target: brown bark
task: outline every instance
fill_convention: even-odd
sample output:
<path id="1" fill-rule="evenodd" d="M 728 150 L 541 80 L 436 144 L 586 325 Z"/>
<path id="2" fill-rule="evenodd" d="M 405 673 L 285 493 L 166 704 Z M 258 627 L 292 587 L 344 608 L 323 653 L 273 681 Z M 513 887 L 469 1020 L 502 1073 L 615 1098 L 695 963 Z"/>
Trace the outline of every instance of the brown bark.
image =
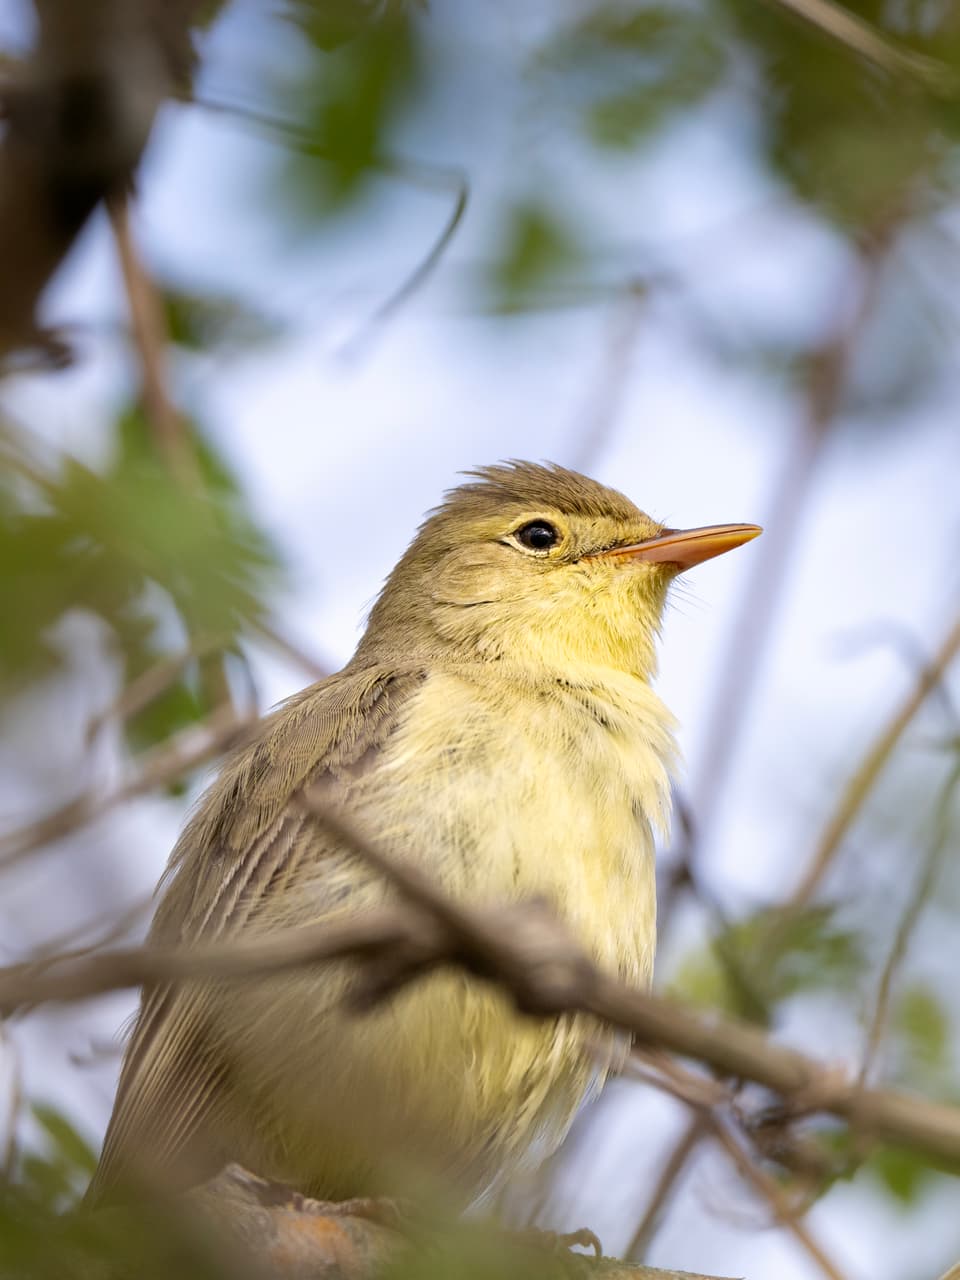
<path id="1" fill-rule="evenodd" d="M 0 296 L 0 357 L 20 347 L 43 347 L 53 359 L 65 360 L 69 353 L 61 340 L 43 330 L 36 317 L 39 298 L 100 200 L 131 185 L 157 113 L 165 98 L 183 93 L 193 68 L 189 26 L 202 15 L 198 0 L 34 0 L 39 32 L 34 52 L 3 87 L 1 106 L 6 128 L 0 146 Z"/>
<path id="2" fill-rule="evenodd" d="M 429 1231 L 421 1226 L 410 1232 L 381 1220 L 360 1205 L 337 1206 L 306 1199 L 289 1190 L 261 1180 L 234 1166 L 187 1196 L 188 1206 L 212 1226 L 224 1249 L 242 1259 L 245 1271 L 270 1280 L 374 1280 L 390 1262 L 406 1255 L 414 1262 L 418 1250 L 443 1248 L 442 1227 Z M 719 1280 L 708 1276 L 623 1263 L 611 1258 L 595 1258 L 563 1251 L 551 1252 L 549 1240 L 541 1242 L 504 1233 L 501 1239 L 508 1258 L 516 1250 L 518 1269 L 528 1251 L 536 1275 L 554 1274 L 562 1280 L 692 1280 Z M 496 1229 L 471 1225 L 463 1230 L 483 1234 L 485 1252 Z M 469 1249 L 469 1237 L 456 1236 L 453 1248 Z M 556 1267 L 549 1265 L 556 1256 Z"/>

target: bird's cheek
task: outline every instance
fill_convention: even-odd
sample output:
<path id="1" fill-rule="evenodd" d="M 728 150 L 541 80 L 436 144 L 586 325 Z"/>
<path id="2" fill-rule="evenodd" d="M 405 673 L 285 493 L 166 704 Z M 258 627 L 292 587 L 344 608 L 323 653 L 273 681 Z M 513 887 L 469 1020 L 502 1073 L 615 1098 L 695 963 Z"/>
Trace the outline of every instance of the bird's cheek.
<path id="1" fill-rule="evenodd" d="M 505 594 L 505 578 L 500 566 L 491 562 L 488 553 L 467 550 L 453 553 L 438 563 L 431 587 L 431 597 L 434 603 L 441 605 L 468 606 L 501 600 Z"/>

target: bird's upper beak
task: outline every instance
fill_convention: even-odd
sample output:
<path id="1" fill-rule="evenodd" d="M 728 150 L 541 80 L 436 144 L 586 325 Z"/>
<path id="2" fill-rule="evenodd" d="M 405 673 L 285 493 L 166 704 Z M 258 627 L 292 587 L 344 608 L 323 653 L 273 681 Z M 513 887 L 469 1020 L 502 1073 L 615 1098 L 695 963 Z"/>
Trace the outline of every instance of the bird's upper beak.
<path id="1" fill-rule="evenodd" d="M 618 545 L 597 554 L 596 558 L 607 557 L 624 557 L 654 563 L 666 563 L 676 565 L 682 571 L 750 541 L 762 532 L 761 527 L 753 524 L 726 524 L 682 530 L 665 529 L 657 537 L 629 545 Z"/>

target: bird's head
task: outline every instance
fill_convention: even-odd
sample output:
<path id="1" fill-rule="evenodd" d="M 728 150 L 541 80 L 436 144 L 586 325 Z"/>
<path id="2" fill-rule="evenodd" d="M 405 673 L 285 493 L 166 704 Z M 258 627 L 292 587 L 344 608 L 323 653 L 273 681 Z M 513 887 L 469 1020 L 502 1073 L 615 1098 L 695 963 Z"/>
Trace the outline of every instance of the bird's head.
<path id="1" fill-rule="evenodd" d="M 668 588 L 678 573 L 755 537 L 761 531 L 756 525 L 734 524 L 687 530 L 666 529 L 617 491 L 561 466 L 513 462 L 469 472 L 470 480 L 447 494 L 442 505 L 430 514 L 390 576 L 372 612 L 359 654 L 440 652 L 472 659 L 497 659 L 561 669 L 578 664 L 610 666 L 645 677 L 654 670 L 654 645 Z"/>

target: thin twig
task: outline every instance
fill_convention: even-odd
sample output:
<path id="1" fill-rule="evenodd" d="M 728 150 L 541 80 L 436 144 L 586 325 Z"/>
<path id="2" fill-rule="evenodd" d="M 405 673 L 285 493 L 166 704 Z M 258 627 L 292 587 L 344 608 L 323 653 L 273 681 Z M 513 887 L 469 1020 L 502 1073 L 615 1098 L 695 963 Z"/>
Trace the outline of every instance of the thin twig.
<path id="1" fill-rule="evenodd" d="M 458 230 L 466 212 L 470 188 L 465 176 L 455 174 L 454 204 L 444 225 L 428 251 L 397 289 L 382 302 L 353 335 L 341 344 L 337 353 L 342 360 L 355 360 L 369 344 L 378 331 L 405 305 L 424 284 L 444 255 Z M 389 172 L 399 172 L 395 168 Z"/>
<path id="2" fill-rule="evenodd" d="M 41 818 L 0 838 L 0 870 L 8 870 L 38 849 L 77 831 L 125 802 L 166 786 L 208 763 L 241 740 L 259 722 L 256 715 L 238 716 L 231 705 L 220 708 L 209 716 L 200 729 L 201 743 L 190 747 L 198 735 L 198 727 L 191 727 L 147 755 L 136 775 L 113 791 L 92 790 L 81 795 Z"/>
<path id="3" fill-rule="evenodd" d="M 841 319 L 812 362 L 807 388 L 806 414 L 787 453 L 774 492 L 764 538 L 760 540 L 751 575 L 739 605 L 719 667 L 720 676 L 706 726 L 699 775 L 694 792 L 699 831 L 710 830 L 717 806 L 730 770 L 777 611 L 789 561 L 813 485 L 824 446 L 840 408 L 850 366 L 876 303 L 883 269 L 900 223 L 890 217 L 864 243 L 854 279 L 844 278 L 838 290 L 837 307 Z M 698 848 L 691 844 L 688 855 L 692 862 Z"/>
<path id="4" fill-rule="evenodd" d="M 834 40 L 888 73 L 920 80 L 929 88 L 954 94 L 958 88 L 956 76 L 945 63 L 903 48 L 864 19 L 830 0 L 774 0 L 781 7 L 787 9 Z"/>
<path id="5" fill-rule="evenodd" d="M 128 195 L 124 194 L 107 199 L 107 206 L 121 267 L 130 313 L 131 326 L 141 365 L 144 405 L 159 449 L 176 478 L 189 489 L 199 487 L 200 479 L 197 462 L 181 417 L 167 390 L 166 352 L 169 340 L 162 304 L 150 279 L 143 267 L 135 245 L 130 224 Z"/>
<path id="6" fill-rule="evenodd" d="M 825 826 L 809 863 L 786 905 L 791 908 L 803 906 L 809 901 L 830 865 L 846 834 L 905 731 L 932 691 L 940 685 L 947 670 L 960 651 L 960 615 L 949 626 L 929 665 L 919 673 L 917 680 L 893 715 L 874 740 L 841 794 L 839 801 Z"/>
<path id="7" fill-rule="evenodd" d="M 303 648 L 288 636 L 266 621 L 258 619 L 251 623 L 252 629 L 257 633 L 282 655 L 316 681 L 325 679 L 332 673 L 332 668 L 318 659 L 314 655 Z"/>
<path id="8" fill-rule="evenodd" d="M 150 666 L 123 688 L 111 704 L 92 718 L 86 732 L 88 746 L 97 737 L 108 723 L 116 721 L 124 723 L 149 706 L 160 697 L 174 684 L 193 661 L 210 653 L 223 648 L 222 639 L 207 639 L 191 644 L 179 653 L 161 659 Z"/>
<path id="9" fill-rule="evenodd" d="M 584 410 L 582 424 L 575 432 L 576 443 L 570 465 L 577 471 L 590 472 L 597 459 L 609 443 L 629 381 L 632 354 L 649 304 L 649 287 L 643 280 L 628 283 L 623 295 L 619 300 L 603 350 L 600 369 Z"/>
<path id="10" fill-rule="evenodd" d="M 678 1140 L 671 1149 L 648 1201 L 647 1207 L 623 1255 L 625 1261 L 642 1261 L 659 1226 L 665 1211 L 691 1159 L 707 1132 L 707 1123 L 702 1112 L 695 1112 Z"/>
<path id="11" fill-rule="evenodd" d="M 879 619 L 860 627 L 848 630 L 837 636 L 833 648 L 845 658 L 880 647 L 892 649 L 902 660 L 914 677 L 922 673 L 930 666 L 929 648 L 926 642 L 919 637 L 912 628 L 895 619 Z M 941 680 L 931 692 L 938 698 L 943 709 L 960 730 L 960 711 L 947 684 Z"/>
<path id="12" fill-rule="evenodd" d="M 633 988 L 601 972 L 542 901 L 480 908 L 446 898 L 419 869 L 390 859 L 343 817 L 326 811 L 319 802 L 303 795 L 300 802 L 330 831 L 388 878 L 406 902 L 376 913 L 290 930 L 274 936 L 170 950 L 138 948 L 92 956 L 37 974 L 22 966 L 0 972 L 0 1012 L 47 1000 L 75 1000 L 114 989 L 194 978 L 241 978 L 347 956 L 366 960 L 349 998 L 356 1010 L 369 1007 L 435 967 L 456 964 L 475 976 L 503 985 L 522 1012 L 538 1017 L 580 1011 L 633 1034 L 639 1041 L 706 1063 L 722 1075 L 755 1082 L 782 1096 L 791 1115 L 823 1111 L 839 1117 L 864 1136 L 921 1151 L 925 1156 L 960 1168 L 960 1109 L 892 1090 L 860 1088 L 845 1075 L 771 1040 L 750 1024 L 701 1015 L 675 1002 Z"/>
<path id="13" fill-rule="evenodd" d="M 23 1107 L 23 1075 L 19 1047 L 0 1020 L 0 1050 L 5 1051 L 10 1058 L 10 1085 L 7 1120 L 7 1129 L 2 1156 L 0 1160 L 0 1184 L 12 1182 L 15 1173 L 18 1157 L 18 1130 L 21 1112 Z"/>
<path id="14" fill-rule="evenodd" d="M 881 975 L 874 1012 L 869 1030 L 859 1079 L 862 1085 L 867 1081 L 884 1033 L 895 975 L 905 956 L 912 933 L 941 873 L 947 851 L 950 846 L 951 830 L 949 819 L 950 805 L 960 780 L 960 762 L 952 770 L 943 788 L 935 817 L 935 830 L 922 868 L 909 899 L 905 906 Z"/>
<path id="15" fill-rule="evenodd" d="M 714 1077 L 690 1070 L 660 1050 L 654 1050 L 635 1045 L 619 1072 L 621 1076 L 650 1084 L 680 1101 L 697 1108 L 717 1106 L 732 1103 L 735 1095 L 730 1086 Z"/>
<path id="16" fill-rule="evenodd" d="M 470 195 L 470 185 L 465 173 L 454 168 L 382 153 L 369 159 L 370 167 L 385 175 L 424 189 L 448 192 L 454 198 L 450 213 L 428 251 L 397 289 L 382 302 L 353 335 L 340 346 L 337 354 L 344 359 L 356 358 L 375 335 L 423 286 L 443 257 L 463 221 Z M 324 150 L 310 134 L 291 120 L 239 103 L 222 102 L 206 97 L 193 96 L 192 105 L 236 118 L 267 132 L 272 136 L 281 136 L 298 146 L 309 156 L 322 161 L 325 157 Z"/>
<path id="17" fill-rule="evenodd" d="M 720 1119 L 711 1113 L 705 1118 L 711 1134 L 729 1157 L 745 1180 L 767 1201 L 779 1223 L 793 1235 L 829 1280 L 844 1280 L 843 1274 L 826 1253 L 801 1217 L 797 1215 L 787 1196 L 777 1181 L 761 1167 L 751 1160 Z"/>
<path id="18" fill-rule="evenodd" d="M 118 914 L 113 910 L 109 916 L 87 921 L 43 943 L 32 950 L 28 962 L 33 970 L 40 972 L 45 965 L 60 964 L 67 960 L 78 959 L 86 955 L 97 953 L 121 940 L 146 916 L 155 900 L 153 892 L 141 896 Z M 84 943 L 92 934 L 95 940 Z"/>
<path id="19" fill-rule="evenodd" d="M 388 908 L 344 920 L 303 927 L 235 944 L 217 944 L 167 949 L 151 946 L 118 949 L 66 960 L 62 967 L 58 961 L 36 965 L 28 963 L 0 969 L 0 1013 L 8 1015 L 24 1007 L 52 1001 L 69 1002 L 132 987 L 146 987 L 197 978 L 227 980 L 272 974 L 343 957 L 359 958 L 408 943 L 414 929 L 424 945 L 437 945 L 428 921 L 402 908 Z"/>

